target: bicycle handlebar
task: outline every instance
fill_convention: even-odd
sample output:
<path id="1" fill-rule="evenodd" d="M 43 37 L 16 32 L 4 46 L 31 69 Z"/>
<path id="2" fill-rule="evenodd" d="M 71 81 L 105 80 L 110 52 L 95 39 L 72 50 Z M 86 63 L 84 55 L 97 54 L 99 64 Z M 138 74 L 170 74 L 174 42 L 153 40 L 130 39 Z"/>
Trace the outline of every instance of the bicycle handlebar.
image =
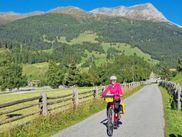
<path id="1" fill-rule="evenodd" d="M 105 95 L 101 97 L 115 97 L 116 96 L 121 97 L 121 95 L 117 94 L 115 95 L 111 94 L 107 94 L 109 95 Z"/>

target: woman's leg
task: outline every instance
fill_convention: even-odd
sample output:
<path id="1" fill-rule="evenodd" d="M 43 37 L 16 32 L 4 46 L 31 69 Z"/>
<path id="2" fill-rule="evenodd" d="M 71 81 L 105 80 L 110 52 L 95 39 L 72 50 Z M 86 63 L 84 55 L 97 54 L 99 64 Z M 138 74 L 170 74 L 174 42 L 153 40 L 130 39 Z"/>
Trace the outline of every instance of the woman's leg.
<path id="1" fill-rule="evenodd" d="M 118 122 L 117 121 L 117 113 L 114 113 L 114 123 Z"/>

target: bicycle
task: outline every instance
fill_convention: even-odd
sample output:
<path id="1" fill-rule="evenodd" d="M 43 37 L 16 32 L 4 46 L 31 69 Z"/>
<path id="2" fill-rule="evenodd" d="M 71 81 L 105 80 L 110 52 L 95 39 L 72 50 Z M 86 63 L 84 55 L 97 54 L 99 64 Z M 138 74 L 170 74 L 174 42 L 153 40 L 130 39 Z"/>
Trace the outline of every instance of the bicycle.
<path id="1" fill-rule="evenodd" d="M 104 98 L 104 100 L 108 103 L 108 107 L 106 113 L 107 111 L 107 121 L 108 119 L 107 124 L 107 132 L 108 136 L 112 137 L 111 136 L 113 135 L 114 124 L 116 124 L 115 127 L 116 125 L 116 129 L 119 125 L 119 121 L 118 114 L 119 113 L 121 112 L 115 113 L 114 109 L 115 109 L 114 101 L 114 97 L 117 96 L 120 98 L 122 96 L 118 95 L 106 95 L 102 97 Z M 125 108 L 125 104 L 121 104 L 121 107 L 120 105 L 122 112 L 123 114 L 125 110 L 124 106 Z"/>

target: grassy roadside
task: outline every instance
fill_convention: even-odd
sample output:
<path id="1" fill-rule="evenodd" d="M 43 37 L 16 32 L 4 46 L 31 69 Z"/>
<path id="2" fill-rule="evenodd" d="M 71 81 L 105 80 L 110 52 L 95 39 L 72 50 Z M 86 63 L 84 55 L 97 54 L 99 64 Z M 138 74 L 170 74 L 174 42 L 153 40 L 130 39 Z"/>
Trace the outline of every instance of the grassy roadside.
<path id="1" fill-rule="evenodd" d="M 30 123 L 23 126 L 10 131 L 1 135 L 3 137 L 12 137 L 10 136 L 17 137 L 47 137 L 59 131 L 80 121 L 105 108 L 106 104 L 104 101 L 99 99 L 98 101 L 88 103 L 88 105 L 84 105 L 80 107 L 75 111 L 68 111 L 50 115 L 48 117 L 44 118 L 45 117 L 40 117 L 34 120 Z M 123 99 L 127 97 L 136 92 L 144 86 L 140 86 L 135 88 L 127 90 L 128 91 L 124 93 Z"/>
<path id="2" fill-rule="evenodd" d="M 164 109 L 165 125 L 165 137 L 182 137 L 182 111 L 174 110 L 171 109 L 171 97 L 165 88 L 160 87 L 161 93 L 162 93 L 163 101 Z"/>
<path id="3" fill-rule="evenodd" d="M 36 101 L 32 101 L 23 103 L 8 107 L 0 109 L 0 112 L 4 112 L 9 110 L 16 109 L 26 106 L 36 103 L 37 103 L 37 105 L 29 108 L 25 109 L 10 113 L 6 115 L 0 115 L 0 121 L 4 121 L 8 119 L 9 118 L 16 118 L 20 116 L 30 114 L 30 113 L 39 111 L 39 109 L 38 100 L 34 100 Z M 19 94 L 10 94 L 0 95 L 0 104 L 3 104 L 12 101 L 29 98 L 31 97 L 35 97 L 40 95 L 40 92 L 38 91 L 36 92 L 27 93 Z M 40 115 L 32 115 L 34 116 L 27 117 L 17 121 L 3 125 L 0 126 L 0 132 L 3 131 L 7 131 L 5 130 L 10 129 L 14 127 L 15 125 L 24 123 L 29 121 L 39 116 Z M 49 97 L 56 96 L 60 96 L 66 94 L 72 93 L 73 88 L 72 90 L 71 88 L 69 89 L 56 89 L 48 91 L 46 91 L 47 96 Z M 93 87 L 79 87 L 78 89 L 80 93 L 83 92 L 85 92 L 93 89 Z M 50 106 L 48 107 L 51 108 L 58 106 L 62 104 L 64 105 L 64 102 L 58 104 L 54 104 Z M 66 103 L 68 103 L 67 101 Z"/>

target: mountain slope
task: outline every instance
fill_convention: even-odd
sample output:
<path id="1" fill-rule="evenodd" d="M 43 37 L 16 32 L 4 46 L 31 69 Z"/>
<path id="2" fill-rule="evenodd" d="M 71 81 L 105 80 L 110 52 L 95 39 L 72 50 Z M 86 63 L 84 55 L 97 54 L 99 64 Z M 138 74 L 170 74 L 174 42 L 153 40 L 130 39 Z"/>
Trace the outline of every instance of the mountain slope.
<path id="1" fill-rule="evenodd" d="M 8 12 L 0 12 L 0 25 L 9 23 L 10 22 L 15 21 L 21 19 L 22 19 L 33 16 L 41 15 L 49 13 L 62 14 L 66 14 L 73 15 L 79 17 L 81 16 L 82 17 L 86 16 L 90 14 L 92 13 L 90 13 L 85 11 L 77 7 L 70 6 L 68 7 L 58 7 L 54 9 L 52 9 L 46 12 L 41 11 L 37 11 L 30 13 L 20 14 L 22 13 Z"/>
<path id="2" fill-rule="evenodd" d="M 54 9 L 52 9 L 46 12 L 34 12 L 25 14 L 21 14 L 13 12 L 1 12 L 0 15 L 0 24 L 4 24 L 9 22 L 14 21 L 18 19 L 22 19 L 28 17 L 38 15 L 50 13 L 63 14 L 68 14 L 80 17 L 81 16 L 87 16 L 90 14 L 95 15 L 93 16 L 101 15 L 112 16 L 123 17 L 131 19 L 140 20 L 147 20 L 159 22 L 170 22 L 171 24 L 175 24 L 166 19 L 164 15 L 159 11 L 150 3 L 145 3 L 147 4 L 141 4 L 128 7 L 122 6 L 115 7 L 111 8 L 98 8 L 88 12 L 81 9 L 77 7 L 72 6 L 64 7 L 58 7 Z"/>
<path id="3" fill-rule="evenodd" d="M 38 16 L 32 16 L 24 19 L 20 19 L 2 26 L 0 26 L 0 47 L 6 47 L 10 48 L 15 47 L 27 47 L 36 50 L 49 49 L 57 46 L 62 43 L 58 38 L 65 38 L 65 41 L 71 41 L 79 36 L 85 32 L 90 31 L 96 34 L 98 43 L 101 45 L 100 43 L 128 43 L 133 47 L 137 47 L 142 50 L 142 51 L 151 55 L 153 59 L 164 61 L 171 65 L 175 65 L 177 58 L 181 53 L 182 49 L 182 29 L 174 25 L 170 25 L 168 22 L 164 22 L 145 20 L 141 20 L 129 19 L 121 17 L 115 16 L 109 16 L 97 14 L 93 14 L 85 12 L 77 8 L 73 7 L 68 7 L 66 8 L 58 8 Z M 141 7 L 136 7 L 129 7 L 140 10 Z M 52 42 L 45 42 L 45 37 L 50 41 Z"/>
<path id="4" fill-rule="evenodd" d="M 14 21 L 20 19 L 26 18 L 32 16 L 40 15 L 44 13 L 45 12 L 34 12 L 26 14 L 20 14 L 13 12 L 4 12 L 0 13 L 0 24 L 6 24 L 6 23 Z"/>

